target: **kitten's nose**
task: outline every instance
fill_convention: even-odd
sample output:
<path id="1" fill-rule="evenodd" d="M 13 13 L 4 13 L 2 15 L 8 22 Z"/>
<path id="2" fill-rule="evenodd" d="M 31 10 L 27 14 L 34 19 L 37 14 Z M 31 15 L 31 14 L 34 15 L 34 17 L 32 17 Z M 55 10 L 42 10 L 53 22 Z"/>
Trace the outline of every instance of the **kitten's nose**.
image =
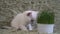
<path id="1" fill-rule="evenodd" d="M 35 20 L 31 19 L 31 23 L 32 22 Z"/>

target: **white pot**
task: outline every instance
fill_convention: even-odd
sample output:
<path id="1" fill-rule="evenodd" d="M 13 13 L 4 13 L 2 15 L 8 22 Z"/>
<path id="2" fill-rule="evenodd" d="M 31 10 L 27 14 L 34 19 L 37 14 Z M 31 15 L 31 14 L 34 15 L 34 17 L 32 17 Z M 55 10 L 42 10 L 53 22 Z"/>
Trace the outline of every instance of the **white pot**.
<path id="1" fill-rule="evenodd" d="M 38 24 L 38 29 L 39 33 L 53 33 L 53 30 L 54 24 Z"/>

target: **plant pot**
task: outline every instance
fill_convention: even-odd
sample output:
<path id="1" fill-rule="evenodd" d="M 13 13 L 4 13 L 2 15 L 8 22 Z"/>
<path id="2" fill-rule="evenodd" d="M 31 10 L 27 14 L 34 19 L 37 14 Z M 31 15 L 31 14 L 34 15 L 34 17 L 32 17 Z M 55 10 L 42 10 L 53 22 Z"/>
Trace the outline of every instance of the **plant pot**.
<path id="1" fill-rule="evenodd" d="M 38 25 L 38 29 L 39 33 L 53 33 L 53 30 L 54 24 L 38 24 L 37 27 Z"/>

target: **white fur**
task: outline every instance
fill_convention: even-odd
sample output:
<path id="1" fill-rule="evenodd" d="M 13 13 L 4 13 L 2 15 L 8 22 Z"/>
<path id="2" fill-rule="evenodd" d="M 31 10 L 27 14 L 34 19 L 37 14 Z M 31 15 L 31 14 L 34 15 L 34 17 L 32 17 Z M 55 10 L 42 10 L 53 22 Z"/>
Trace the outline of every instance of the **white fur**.
<path id="1" fill-rule="evenodd" d="M 29 13 L 27 12 L 32 12 L 32 16 L 31 17 L 35 20 L 36 20 L 38 12 L 39 11 L 34 11 L 30 10 L 25 12 Z"/>
<path id="2" fill-rule="evenodd" d="M 39 11 L 34 11 L 31 10 L 27 12 L 32 12 L 32 16 L 31 16 L 34 21 L 33 22 L 33 27 L 32 24 L 31 25 L 32 22 L 28 24 L 29 30 L 31 30 L 35 29 L 37 25 L 36 20 L 38 12 Z"/>
<path id="3" fill-rule="evenodd" d="M 11 23 L 11 26 L 17 29 L 21 28 L 19 29 L 23 30 L 27 30 L 27 27 L 24 26 L 26 25 L 30 22 L 31 22 L 32 17 L 34 20 L 36 18 L 36 14 L 38 14 L 34 11 L 25 11 L 25 12 L 18 14 L 17 14 L 16 18 L 15 16 Z M 32 16 L 30 15 L 31 16 L 27 16 L 26 17 L 27 13 L 31 12 L 32 12 Z"/>

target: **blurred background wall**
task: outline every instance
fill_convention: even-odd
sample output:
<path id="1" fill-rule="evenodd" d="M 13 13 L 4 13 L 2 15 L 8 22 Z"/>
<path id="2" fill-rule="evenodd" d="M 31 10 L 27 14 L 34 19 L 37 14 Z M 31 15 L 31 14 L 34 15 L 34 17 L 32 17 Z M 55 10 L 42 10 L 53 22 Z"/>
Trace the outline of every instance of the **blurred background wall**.
<path id="1" fill-rule="evenodd" d="M 17 14 L 26 10 L 36 10 L 41 12 L 42 10 L 47 9 L 53 10 L 55 13 L 55 23 L 54 32 L 60 32 L 60 0 L 0 0 L 0 26 L 4 26 L 5 25 L 10 26 L 10 23 L 14 16 Z"/>

